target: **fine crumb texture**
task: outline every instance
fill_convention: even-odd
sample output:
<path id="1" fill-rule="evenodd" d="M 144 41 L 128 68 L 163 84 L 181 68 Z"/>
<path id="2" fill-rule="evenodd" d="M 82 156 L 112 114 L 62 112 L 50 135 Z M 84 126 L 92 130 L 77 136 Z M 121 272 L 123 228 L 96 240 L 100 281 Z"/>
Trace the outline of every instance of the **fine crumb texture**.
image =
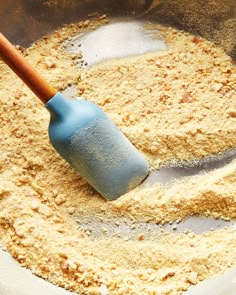
<path id="1" fill-rule="evenodd" d="M 40 102 L 4 64 L 0 63 L 0 87 L 1 105 L 0 120 L 1 134 L 0 175 L 0 242 L 20 263 L 36 274 L 55 284 L 80 294 L 141 294 L 178 295 L 202 280 L 221 274 L 236 263 L 236 231 L 228 229 L 213 230 L 199 235 L 192 232 L 160 232 L 155 239 L 143 230 L 131 238 L 128 233 L 141 223 L 171 223 L 195 215 L 209 216 L 229 220 L 236 218 L 236 161 L 214 170 L 165 184 L 142 185 L 113 202 L 104 201 L 53 149 L 49 142 L 47 132 L 49 115 Z M 146 158 L 153 169 L 177 160 L 190 160 L 225 151 L 236 146 L 236 70 L 231 58 L 209 41 L 174 29 L 156 25 L 168 45 L 168 50 L 106 62 L 87 69 L 80 67 L 82 55 L 79 48 L 74 54 L 65 51 L 67 39 L 87 30 L 97 28 L 98 22 L 91 20 L 67 26 L 38 41 L 29 49 L 19 48 L 30 62 L 57 90 L 64 90 L 71 86 L 86 99 L 93 101 L 102 107 Z M 96 235 L 85 226 L 87 221 L 104 225 L 104 234 Z M 130 229 L 121 234 L 115 234 L 115 228 L 124 225 Z M 100 18 L 99 25 L 107 22 L 107 18 Z M 175 231 L 179 225 L 172 225 Z"/>
<path id="2" fill-rule="evenodd" d="M 101 105 L 139 150 L 144 152 L 151 165 L 156 168 L 164 162 L 178 159 L 183 160 L 204 156 L 221 152 L 228 148 L 236 146 L 235 112 L 236 106 L 235 94 L 236 82 L 236 71 L 228 56 L 224 54 L 223 50 L 211 43 L 185 33 L 164 28 L 165 39 L 169 46 L 169 50 L 130 59 L 100 65 L 83 73 L 82 80 L 79 84 L 79 89 L 82 96 Z"/>

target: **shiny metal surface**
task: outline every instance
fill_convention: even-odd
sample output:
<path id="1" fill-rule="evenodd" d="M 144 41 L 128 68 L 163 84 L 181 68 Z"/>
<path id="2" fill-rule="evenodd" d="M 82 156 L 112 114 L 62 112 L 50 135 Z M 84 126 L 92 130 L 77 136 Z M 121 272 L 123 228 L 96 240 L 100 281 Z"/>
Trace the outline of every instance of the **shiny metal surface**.
<path id="1" fill-rule="evenodd" d="M 164 40 L 160 37 L 153 37 L 154 33 L 158 34 L 157 30 L 148 30 L 145 26 L 146 22 L 138 20 L 134 21 L 120 21 L 118 20 L 114 22 L 103 26 L 91 32 L 73 37 L 67 43 L 67 49 L 69 52 L 76 53 L 79 47 L 83 57 L 83 66 L 90 66 L 110 59 L 126 57 L 132 55 L 138 55 L 153 51 L 164 50 L 168 48 Z"/>
<path id="2" fill-rule="evenodd" d="M 215 295 L 235 295 L 236 293 L 236 268 L 234 267 L 223 275 L 219 277 L 214 278 L 210 280 L 205 281 L 196 286 L 190 288 L 185 294 L 186 295 Z"/>
<path id="3" fill-rule="evenodd" d="M 235 0 L 216 0 L 212 1 L 198 0 L 116 0 L 63 0 L 59 1 L 53 0 L 6 0 L 0 2 L 0 9 L 1 31 L 7 35 L 11 41 L 26 46 L 44 34 L 53 30 L 63 24 L 85 18 L 95 12 L 99 11 L 114 16 L 128 16 L 132 18 L 147 19 L 168 25 L 172 25 L 195 34 L 199 34 L 217 43 L 225 49 L 230 55 L 236 59 L 236 7 Z"/>
<path id="4" fill-rule="evenodd" d="M 41 295 L 45 294 L 46 295 L 75 295 L 75 293 L 68 292 L 61 288 L 57 287 L 38 277 L 33 275 L 30 271 L 26 269 L 21 267 L 8 253 L 0 249 L 0 295 Z"/>
<path id="5" fill-rule="evenodd" d="M 235 0 L 216 0 L 212 1 L 198 0 L 132 0 L 120 0 L 116 1 L 106 0 L 63 0 L 59 1 L 53 0 L 6 0 L 0 2 L 0 13 L 1 31 L 7 35 L 12 42 L 26 46 L 40 37 L 64 24 L 83 19 L 98 11 L 116 17 L 123 17 L 127 19 L 140 21 L 145 20 L 171 25 L 203 36 L 222 46 L 236 60 L 236 7 Z M 6 253 L 0 250 L 0 295 L 29 295 L 33 294 L 68 295 L 72 293 L 56 287 L 34 276 L 30 272 L 23 269 Z M 224 165 L 235 157 L 235 151 L 231 151 L 220 158 L 215 158 L 190 167 L 185 166 L 154 172 L 147 181 L 151 183 L 158 181 L 164 182 L 171 177 L 176 180 L 176 176 L 190 176 L 205 170 L 214 169 L 220 164 Z M 214 281 L 207 281 L 189 290 L 185 295 L 205 294 L 226 295 L 235 294 L 236 287 L 231 277 L 236 276 L 234 268 L 230 273 L 223 276 Z M 227 222 L 219 220 L 193 217 L 177 225 L 177 232 L 190 229 L 197 233 L 201 233 L 214 228 L 221 228 L 225 226 L 236 229 L 234 222 Z M 157 233 L 161 228 L 151 224 L 146 229 L 141 223 L 137 230 L 147 231 L 153 234 Z M 100 234 L 100 224 L 83 223 L 83 226 L 94 230 L 94 234 Z M 122 222 L 121 227 L 117 229 L 120 235 L 130 229 L 122 227 Z M 165 230 L 172 230 L 173 225 L 167 225 Z"/>

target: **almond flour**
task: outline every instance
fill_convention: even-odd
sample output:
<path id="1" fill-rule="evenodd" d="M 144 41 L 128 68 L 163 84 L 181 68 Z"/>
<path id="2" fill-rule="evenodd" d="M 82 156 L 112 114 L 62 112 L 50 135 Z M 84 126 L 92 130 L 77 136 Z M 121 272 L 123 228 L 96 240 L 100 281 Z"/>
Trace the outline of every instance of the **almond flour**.
<path id="1" fill-rule="evenodd" d="M 0 182 L 0 240 L 2 245 L 23 265 L 36 274 L 58 285 L 81 294 L 143 294 L 174 295 L 179 294 L 206 278 L 221 274 L 236 263 L 236 232 L 228 229 L 215 230 L 198 235 L 192 232 L 178 233 L 165 232 L 155 239 L 142 232 L 135 239 L 104 234 L 97 237 L 83 227 L 83 218 L 110 223 L 114 229 L 120 226 L 120 221 L 129 223 L 131 231 L 140 222 L 166 223 L 180 220 L 194 214 L 229 219 L 236 218 L 236 161 L 232 162 L 224 167 L 206 173 L 176 181 L 168 185 L 141 186 L 113 202 L 105 201 L 62 159 L 58 156 L 49 143 L 47 132 L 49 115 L 40 102 L 6 66 L 0 63 L 1 129 Z M 210 42 L 175 29 L 158 26 L 169 47 L 167 51 L 151 53 L 141 56 L 105 62 L 88 69 L 78 68 L 75 54 L 65 53 L 64 40 L 88 29 L 93 29 L 98 23 L 91 21 L 84 25 L 80 23 L 67 26 L 38 41 L 29 49 L 21 49 L 30 63 L 38 69 L 53 86 L 61 91 L 74 84 L 80 95 L 99 104 L 144 155 L 153 169 L 177 160 L 190 160 L 221 152 L 236 146 L 236 71 L 232 60 L 219 48 Z"/>

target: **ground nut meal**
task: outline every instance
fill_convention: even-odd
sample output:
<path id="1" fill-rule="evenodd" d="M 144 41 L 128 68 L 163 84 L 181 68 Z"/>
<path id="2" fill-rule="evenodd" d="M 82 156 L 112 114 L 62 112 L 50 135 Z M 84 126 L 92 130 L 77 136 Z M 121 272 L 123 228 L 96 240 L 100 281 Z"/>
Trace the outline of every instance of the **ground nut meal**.
<path id="1" fill-rule="evenodd" d="M 36 274 L 61 287 L 83 294 L 143 294 L 172 295 L 181 294 L 191 286 L 207 278 L 221 274 L 236 263 L 236 231 L 224 228 L 197 235 L 191 231 L 182 232 L 160 231 L 155 234 L 148 234 L 143 225 L 171 223 L 195 214 L 229 220 L 236 218 L 236 160 L 210 172 L 188 177 L 165 184 L 142 185 L 113 202 L 108 202 L 98 195 L 53 149 L 49 142 L 47 131 L 49 115 L 42 104 L 4 64 L 0 62 L 1 131 L 0 178 L 0 241 L 2 246 L 23 265 Z M 52 85 L 62 91 L 72 85 L 79 95 L 100 105 L 145 157 L 153 170 L 177 160 L 192 160 L 225 151 L 236 146 L 236 69 L 233 60 L 220 48 L 206 40 L 172 28 L 156 25 L 168 45 L 168 50 L 149 53 L 144 55 L 109 61 L 87 68 L 77 66 L 81 55 L 79 49 L 77 53 L 65 52 L 65 43 L 68 38 L 97 26 L 96 20 L 67 26 L 39 40 L 28 49 L 18 48 Z M 108 20 L 103 17 L 98 24 L 104 24 Z"/>

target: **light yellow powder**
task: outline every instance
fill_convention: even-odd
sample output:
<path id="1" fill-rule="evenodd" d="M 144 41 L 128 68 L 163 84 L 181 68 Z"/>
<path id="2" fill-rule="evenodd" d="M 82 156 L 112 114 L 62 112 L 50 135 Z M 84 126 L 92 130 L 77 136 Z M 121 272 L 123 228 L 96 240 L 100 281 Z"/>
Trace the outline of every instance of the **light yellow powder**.
<path id="1" fill-rule="evenodd" d="M 148 235 L 145 231 L 132 238 L 124 233 L 120 236 L 112 233 L 115 228 L 126 222 L 132 232 L 141 221 L 161 223 L 184 218 L 194 214 L 227 218 L 236 218 L 236 161 L 222 168 L 197 176 L 187 178 L 166 186 L 158 185 L 151 187 L 141 186 L 114 202 L 107 202 L 94 191 L 53 149 L 48 140 L 47 130 L 49 115 L 32 93 L 0 62 L 1 75 L 0 80 L 1 112 L 0 119 L 1 137 L 0 173 L 1 177 L 0 192 L 0 230 L 1 242 L 13 256 L 39 276 L 68 289 L 85 294 L 99 294 L 99 290 L 107 290 L 109 294 L 180 294 L 189 287 L 207 278 L 221 273 L 236 263 L 236 232 L 225 229 L 198 235 L 191 232 L 175 234 L 169 233 L 157 234 L 157 238 Z M 39 41 L 30 49 L 26 50 L 25 54 L 32 64 L 39 69 L 48 81 L 61 90 L 72 84 L 76 85 L 83 96 L 99 104 L 146 157 L 153 168 L 175 160 L 185 160 L 223 151 L 236 145 L 235 110 L 235 67 L 229 57 L 212 43 L 172 29 L 158 26 L 170 47 L 169 51 L 105 63 L 84 71 L 77 67 L 73 55 L 64 52 L 63 43 L 66 38 L 84 30 L 81 24 L 64 28 Z M 111 234 L 104 226 L 104 235 L 95 235 L 84 227 L 85 221 L 111 226 Z M 91 22 L 89 28 L 97 24 Z"/>
<path id="2" fill-rule="evenodd" d="M 199 39 L 197 44 L 193 36 L 176 31 L 165 29 L 165 38 L 169 46 L 169 50 L 135 58 L 99 65 L 84 73 L 79 88 L 82 95 L 88 99 L 100 104 L 105 111 L 109 113 L 115 122 L 137 147 L 140 151 L 144 152 L 151 165 L 156 167 L 164 162 L 172 160 L 184 160 L 221 152 L 228 148 L 236 146 L 235 112 L 236 106 L 235 92 L 236 86 L 236 75 L 235 66 L 230 62 L 230 58 L 220 49 L 213 44 Z"/>

